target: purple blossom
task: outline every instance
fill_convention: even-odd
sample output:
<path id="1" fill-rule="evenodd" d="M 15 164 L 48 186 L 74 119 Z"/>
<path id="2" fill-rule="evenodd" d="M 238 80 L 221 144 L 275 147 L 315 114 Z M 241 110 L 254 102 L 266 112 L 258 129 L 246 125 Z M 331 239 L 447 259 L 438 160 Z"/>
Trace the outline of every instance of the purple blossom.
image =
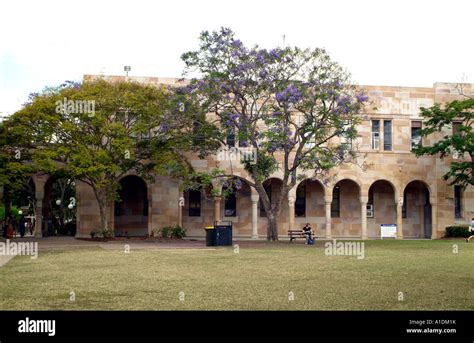
<path id="1" fill-rule="evenodd" d="M 356 95 L 356 98 L 359 103 L 362 103 L 368 101 L 368 96 L 365 94 L 361 93 Z"/>
<path id="2" fill-rule="evenodd" d="M 236 179 L 234 183 L 235 184 L 235 188 L 238 190 L 241 189 L 242 185 L 242 181 L 240 179 Z"/>
<path id="3" fill-rule="evenodd" d="M 302 99 L 302 95 L 298 88 L 293 84 L 290 84 L 286 89 L 281 92 L 277 92 L 276 95 L 276 100 L 279 102 L 283 102 L 296 103 Z"/>
<path id="4" fill-rule="evenodd" d="M 276 59 L 280 58 L 280 54 L 278 50 L 276 49 L 272 49 L 272 51 L 271 49 L 269 53 L 270 57 L 271 57 L 275 59 Z"/>
<path id="5" fill-rule="evenodd" d="M 241 41 L 237 39 L 237 40 L 232 41 L 231 45 L 235 48 L 241 48 L 243 44 L 242 43 Z"/>

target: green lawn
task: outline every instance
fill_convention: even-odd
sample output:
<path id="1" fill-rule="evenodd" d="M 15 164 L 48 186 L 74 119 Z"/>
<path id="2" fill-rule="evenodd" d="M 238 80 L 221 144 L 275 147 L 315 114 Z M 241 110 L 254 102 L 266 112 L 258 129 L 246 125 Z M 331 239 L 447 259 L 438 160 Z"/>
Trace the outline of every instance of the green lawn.
<path id="1" fill-rule="evenodd" d="M 367 241 L 365 247 L 365 259 L 345 256 L 326 257 L 322 241 L 313 246 L 286 243 L 264 244 L 256 248 L 241 248 L 239 255 L 231 248 L 220 248 L 213 250 L 179 249 L 147 250 L 134 250 L 129 254 L 119 251 L 94 248 L 41 252 L 37 261 L 20 255 L 0 268 L 0 310 L 52 309 L 81 310 L 86 309 L 204 310 L 218 309 L 247 310 L 269 309 L 285 310 L 474 310 L 474 245 L 460 241 Z M 75 291 L 76 301 L 70 301 L 68 294 Z M 452 247 L 455 243 L 459 245 L 459 253 L 455 254 Z M 184 292 L 184 302 L 178 299 L 179 292 Z M 398 301 L 399 292 L 403 292 L 404 300 Z M 296 299 L 289 301 L 290 291 Z"/>

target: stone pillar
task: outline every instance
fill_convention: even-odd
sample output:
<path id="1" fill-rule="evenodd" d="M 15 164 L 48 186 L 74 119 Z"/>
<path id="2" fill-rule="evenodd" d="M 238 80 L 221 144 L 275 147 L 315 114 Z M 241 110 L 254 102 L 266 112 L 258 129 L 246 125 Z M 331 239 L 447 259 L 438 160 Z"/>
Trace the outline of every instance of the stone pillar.
<path id="1" fill-rule="evenodd" d="M 148 235 L 151 236 L 153 228 L 153 216 L 152 212 L 153 206 L 153 199 L 152 194 L 153 188 L 151 185 L 148 187 L 147 194 L 147 201 L 148 209 L 147 207 L 148 215 Z M 115 230 L 115 222 L 114 224 L 114 232 Z"/>
<path id="2" fill-rule="evenodd" d="M 36 199 L 35 220 L 35 237 L 40 238 L 42 237 L 42 227 L 43 215 L 42 217 L 43 209 L 42 198 L 38 198 Z"/>
<path id="3" fill-rule="evenodd" d="M 179 192 L 178 207 L 178 225 L 181 227 L 183 227 L 183 208 L 185 204 L 183 192 Z"/>
<path id="4" fill-rule="evenodd" d="M 432 219 L 432 232 L 431 239 L 436 239 L 438 238 L 438 234 L 437 229 L 438 229 L 437 224 L 437 203 L 435 198 L 430 198 Z"/>
<path id="5" fill-rule="evenodd" d="M 360 197 L 361 213 L 361 231 L 362 231 L 361 235 L 361 239 L 366 240 L 368 239 L 367 220 L 367 209 L 368 197 L 362 196 Z"/>
<path id="6" fill-rule="evenodd" d="M 218 196 L 215 196 L 214 199 L 214 220 L 217 221 L 221 221 L 221 203 L 222 197 Z"/>
<path id="7" fill-rule="evenodd" d="M 324 197 L 325 201 L 325 205 L 326 221 L 326 239 L 332 239 L 331 224 L 331 210 L 332 196 L 326 196 Z"/>
<path id="8" fill-rule="evenodd" d="M 396 201 L 397 211 L 397 239 L 402 239 L 404 238 L 403 233 L 403 210 L 402 212 L 403 202 L 404 201 L 403 197 L 401 197 Z"/>
<path id="9" fill-rule="evenodd" d="M 251 195 L 252 207 L 252 239 L 258 239 L 258 207 L 259 195 L 257 194 L 253 194 Z"/>
<path id="10" fill-rule="evenodd" d="M 289 209 L 288 214 L 289 212 L 289 219 L 288 217 L 289 226 L 289 230 L 294 230 L 295 209 L 295 198 L 291 196 L 290 196 L 288 201 Z"/>

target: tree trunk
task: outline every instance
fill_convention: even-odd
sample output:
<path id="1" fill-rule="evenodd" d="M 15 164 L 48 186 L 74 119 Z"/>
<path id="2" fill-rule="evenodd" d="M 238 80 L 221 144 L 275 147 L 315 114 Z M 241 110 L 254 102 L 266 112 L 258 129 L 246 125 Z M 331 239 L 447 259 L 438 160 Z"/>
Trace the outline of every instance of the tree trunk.
<path id="1" fill-rule="evenodd" d="M 98 190 L 94 188 L 94 193 L 96 197 L 98 203 L 100 215 L 101 223 L 101 230 L 106 229 L 108 229 L 108 221 L 107 200 L 107 193 L 105 189 L 102 189 Z"/>
<path id="2" fill-rule="evenodd" d="M 267 241 L 278 241 L 278 218 L 280 213 L 281 203 L 280 195 L 278 195 L 276 199 L 274 199 L 275 203 L 275 207 L 271 204 L 268 196 L 262 183 L 256 183 L 255 188 L 257 191 L 261 200 L 261 203 L 264 207 L 268 222 L 267 231 Z"/>
<path id="3" fill-rule="evenodd" d="M 272 213 L 267 213 L 268 224 L 267 231 L 267 240 L 270 241 L 278 241 L 278 236 L 277 217 Z"/>

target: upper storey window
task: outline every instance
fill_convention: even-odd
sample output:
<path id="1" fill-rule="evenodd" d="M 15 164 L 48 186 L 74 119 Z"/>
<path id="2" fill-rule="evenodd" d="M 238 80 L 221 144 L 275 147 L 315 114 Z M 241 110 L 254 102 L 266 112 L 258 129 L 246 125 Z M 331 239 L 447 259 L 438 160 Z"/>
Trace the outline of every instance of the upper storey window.
<path id="1" fill-rule="evenodd" d="M 383 121 L 384 129 L 384 150 L 388 151 L 392 150 L 392 121 L 390 120 L 385 120 Z"/>
<path id="2" fill-rule="evenodd" d="M 411 124 L 411 148 L 414 149 L 422 145 L 422 135 L 421 137 L 422 122 L 420 121 L 412 121 Z"/>
<path id="3" fill-rule="evenodd" d="M 378 120 L 372 120 L 372 130 L 371 145 L 373 150 L 379 150 L 380 146 L 380 121 Z"/>

